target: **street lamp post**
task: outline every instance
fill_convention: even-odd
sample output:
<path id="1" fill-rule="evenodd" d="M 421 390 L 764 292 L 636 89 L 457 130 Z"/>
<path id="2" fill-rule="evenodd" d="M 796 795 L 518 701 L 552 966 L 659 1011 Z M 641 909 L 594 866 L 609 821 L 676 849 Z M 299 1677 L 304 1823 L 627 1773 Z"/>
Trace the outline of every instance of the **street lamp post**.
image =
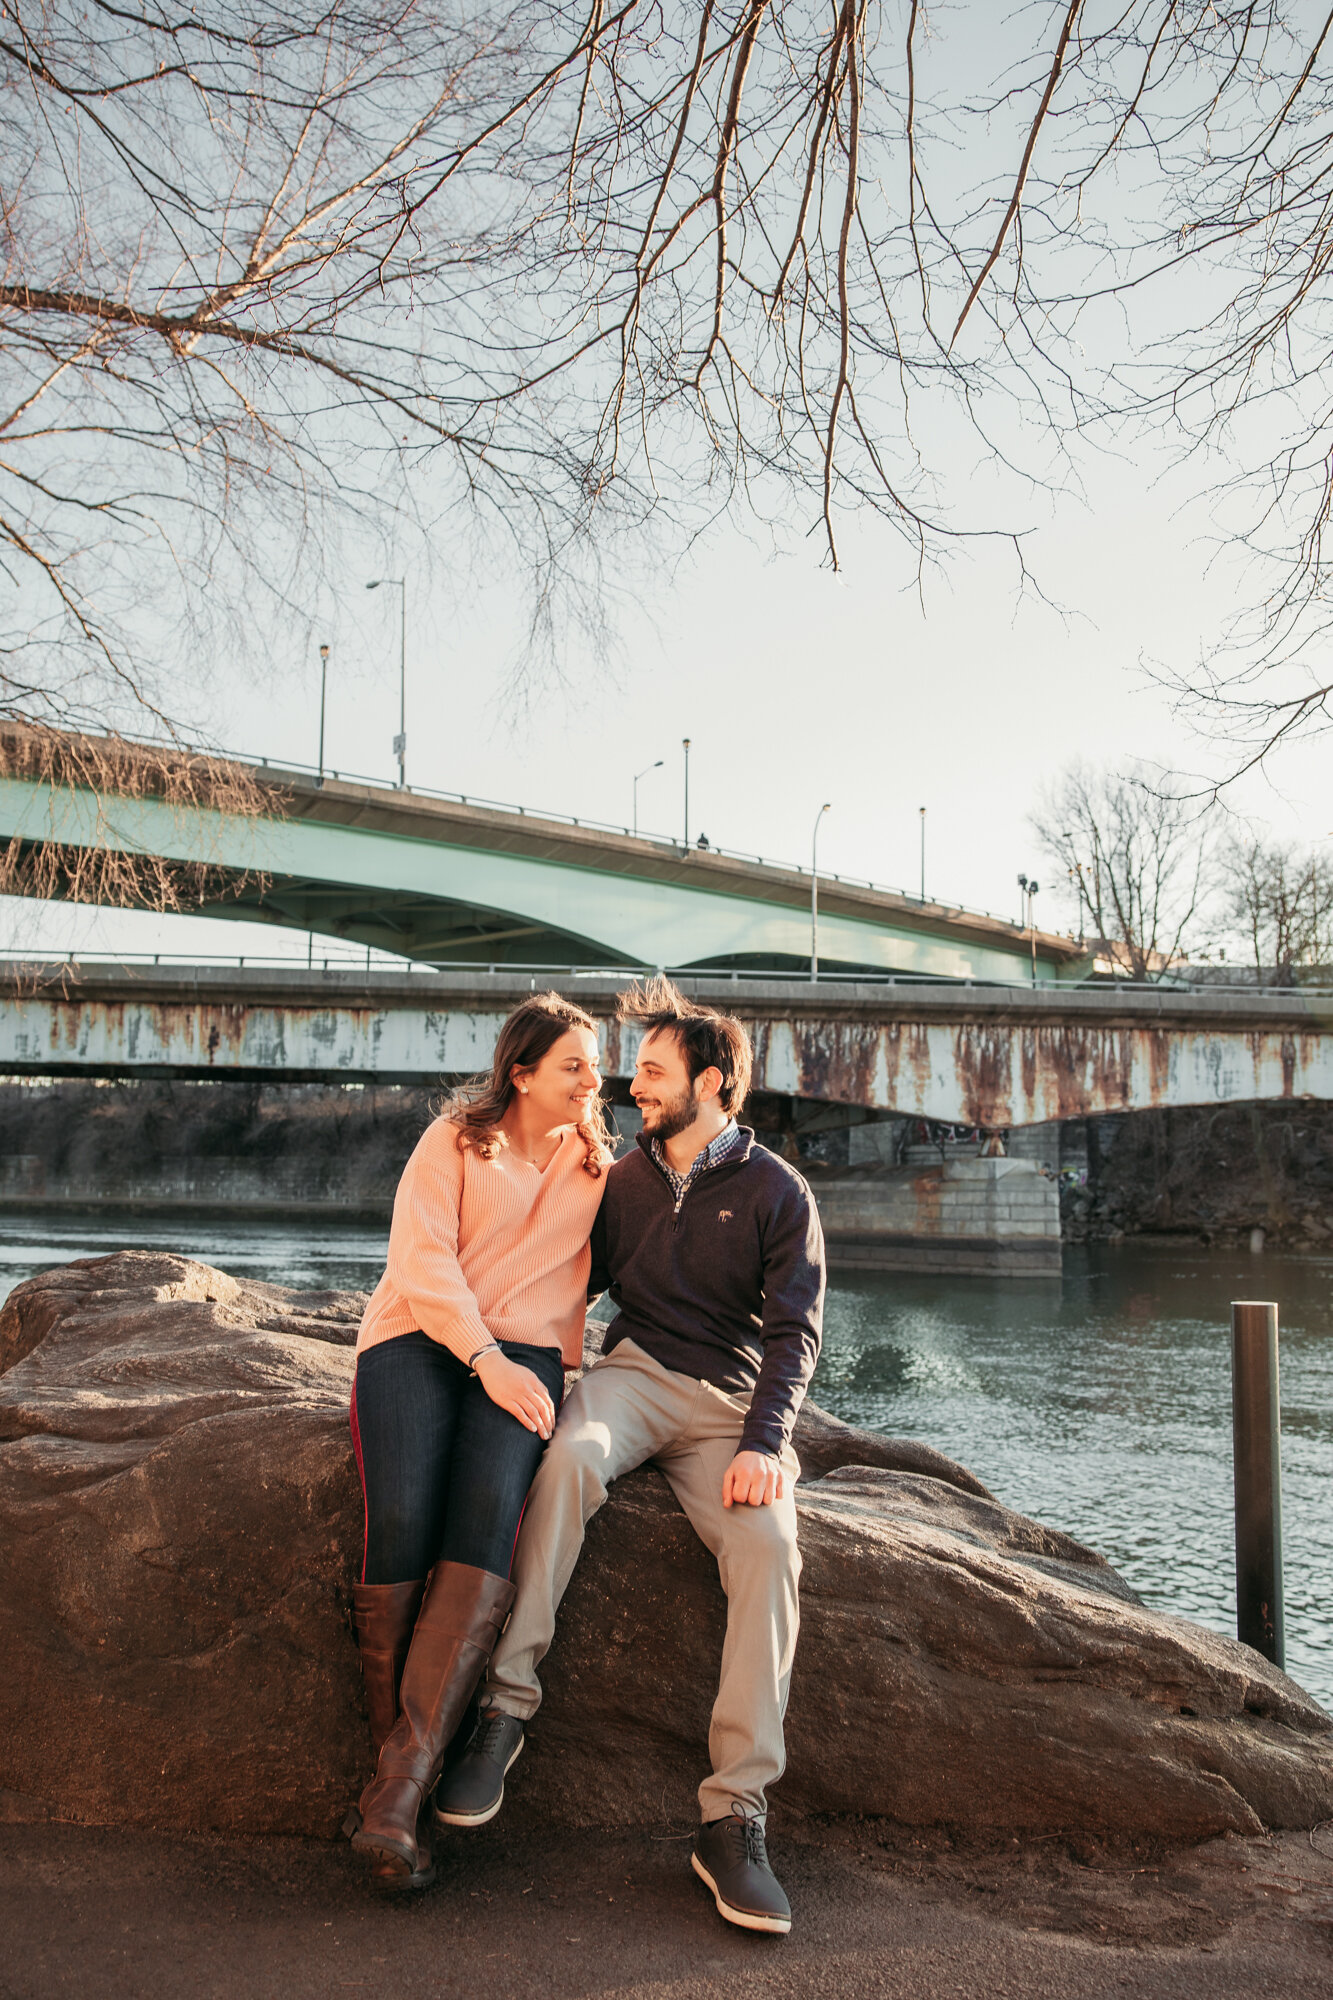
<path id="1" fill-rule="evenodd" d="M 657 760 L 635 776 L 633 782 L 633 832 L 637 837 L 637 786 L 640 779 L 651 771 L 662 767 L 664 760 Z"/>
<path id="2" fill-rule="evenodd" d="M 1020 873 L 1017 878 L 1018 884 L 1026 902 L 1026 927 L 1029 931 L 1031 962 L 1031 982 L 1034 988 L 1037 984 L 1037 967 L 1034 899 L 1039 890 L 1038 880 L 1029 877 L 1024 873 Z"/>
<path id="3" fill-rule="evenodd" d="M 321 666 L 321 686 L 318 767 L 318 785 L 322 788 L 324 773 L 325 729 L 327 668 L 330 648 L 327 644 L 321 644 L 319 649 Z"/>
<path id="4" fill-rule="evenodd" d="M 924 805 L 919 808 L 920 836 L 920 899 L 923 904 L 926 900 L 926 821 L 927 809 Z"/>
<path id="5" fill-rule="evenodd" d="M 812 836 L 811 887 L 811 968 L 810 975 L 812 984 L 818 981 L 818 885 L 817 862 L 817 838 L 823 815 L 830 809 L 830 803 L 825 802 L 820 808 L 815 821 Z"/>
<path id="6" fill-rule="evenodd" d="M 405 767 L 406 735 L 405 702 L 405 601 L 406 591 L 405 578 L 395 579 L 390 578 L 371 581 L 366 586 L 366 590 L 374 590 L 383 585 L 399 588 L 400 596 L 400 730 L 393 740 L 392 749 L 398 763 L 398 789 L 406 789 Z"/>
<path id="7" fill-rule="evenodd" d="M 1037 955 L 1035 921 L 1035 897 L 1039 890 L 1039 883 L 1034 879 L 1030 879 L 1028 887 L 1028 907 L 1031 959 L 1031 979 L 1034 989 L 1037 984 Z"/>
<path id="8" fill-rule="evenodd" d="M 687 738 L 682 740 L 684 755 L 684 846 L 687 851 L 689 847 L 689 760 L 691 740 Z"/>

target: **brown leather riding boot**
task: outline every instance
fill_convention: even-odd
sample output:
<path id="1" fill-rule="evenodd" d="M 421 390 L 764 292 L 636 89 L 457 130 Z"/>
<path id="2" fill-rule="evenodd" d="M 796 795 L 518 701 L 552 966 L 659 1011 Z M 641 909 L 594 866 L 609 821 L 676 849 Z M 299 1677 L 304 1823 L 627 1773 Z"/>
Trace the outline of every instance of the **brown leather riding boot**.
<path id="1" fill-rule="evenodd" d="M 354 1619 L 366 1695 L 371 1740 L 377 1756 L 397 1720 L 399 1687 L 426 1581 L 380 1585 L 355 1584 L 353 1592 Z"/>
<path id="2" fill-rule="evenodd" d="M 383 1886 L 408 1886 L 424 1877 L 427 1870 L 417 1832 L 422 1807 L 438 1777 L 446 1749 L 492 1653 L 516 1594 L 508 1579 L 465 1565 L 442 1562 L 435 1567 L 426 1586 L 399 1688 L 399 1718 L 381 1750 L 377 1774 L 360 1798 L 362 1824 L 352 1844 L 378 1857 L 375 1877 Z"/>

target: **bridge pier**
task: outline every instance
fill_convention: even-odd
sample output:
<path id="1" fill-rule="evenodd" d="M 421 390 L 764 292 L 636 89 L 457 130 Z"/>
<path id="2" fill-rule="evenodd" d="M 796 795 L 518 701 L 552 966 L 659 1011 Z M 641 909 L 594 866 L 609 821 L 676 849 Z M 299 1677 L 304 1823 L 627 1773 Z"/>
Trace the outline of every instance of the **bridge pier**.
<path id="1" fill-rule="evenodd" d="M 811 1182 L 825 1234 L 831 1268 L 836 1274 L 912 1272 L 918 1274 L 1058 1278 L 1061 1267 L 1061 1230 L 1057 1178 L 1036 1158 L 981 1157 L 973 1147 L 944 1157 L 935 1146 L 906 1144 L 914 1120 L 863 1112 L 860 1108 L 758 1095 L 743 1114 L 762 1141 L 792 1160 Z M 642 1127 L 634 1104 L 616 1101 L 613 1113 L 625 1150 Z"/>
<path id="2" fill-rule="evenodd" d="M 1014 1278 L 1059 1278 L 1061 1270 L 1061 1232 L 1057 1182 L 1032 1161 L 980 1157 L 948 1159 L 937 1165 L 899 1167 L 868 1174 L 851 1171 L 818 1176 L 813 1183 L 829 1250 L 830 1267 L 835 1273 L 886 1272 Z"/>

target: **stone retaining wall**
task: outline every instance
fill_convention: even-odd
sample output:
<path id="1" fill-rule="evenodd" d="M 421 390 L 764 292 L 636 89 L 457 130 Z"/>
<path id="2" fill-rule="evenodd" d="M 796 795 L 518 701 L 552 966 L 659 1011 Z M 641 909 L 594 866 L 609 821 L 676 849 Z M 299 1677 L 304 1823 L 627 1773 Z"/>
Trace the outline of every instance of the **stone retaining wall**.
<path id="1" fill-rule="evenodd" d="M 1061 1267 L 1059 1203 L 1056 1180 L 1030 1160 L 975 1158 L 946 1161 L 935 1167 L 888 1168 L 875 1173 L 823 1174 L 813 1181 L 833 1269 L 1003 1276 L 1059 1276 Z"/>

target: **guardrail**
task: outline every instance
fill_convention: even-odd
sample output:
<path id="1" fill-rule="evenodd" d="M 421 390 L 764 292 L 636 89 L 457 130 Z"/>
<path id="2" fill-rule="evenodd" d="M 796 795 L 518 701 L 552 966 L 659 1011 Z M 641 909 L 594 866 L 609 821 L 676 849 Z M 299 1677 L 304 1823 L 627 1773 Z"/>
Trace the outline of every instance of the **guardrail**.
<path id="1" fill-rule="evenodd" d="M 713 843 L 689 848 L 674 836 L 634 829 L 623 825 L 466 794 L 419 786 L 401 787 L 404 796 L 418 796 L 526 818 L 534 818 L 643 841 L 681 853 L 703 851 L 728 859 L 809 877 L 803 865 Z M 866 878 L 820 870 L 819 880 L 891 895 L 957 916 L 981 916 L 1007 925 L 1026 934 L 1026 927 L 986 910 L 944 903 Z M 258 767 L 275 773 L 285 771 L 366 785 L 398 794 L 400 788 L 389 781 L 360 774 L 327 770 L 321 774 L 316 767 L 284 760 L 280 763 L 260 757 Z M 235 753 L 238 761 L 255 763 L 256 759 Z"/>
<path id="2" fill-rule="evenodd" d="M 401 787 L 391 780 L 362 773 L 307 764 L 299 760 L 238 751 L 166 744 L 147 736 L 124 733 L 124 740 L 147 748 L 180 750 L 184 753 L 245 763 L 279 779 L 284 773 L 363 785 L 392 794 L 427 798 L 641 840 L 680 854 L 697 851 L 670 835 L 638 830 L 615 823 L 420 785 Z M 819 880 L 896 896 L 953 917 L 980 916 L 1027 936 L 1027 926 L 987 910 L 941 902 L 866 878 L 820 870 Z M 809 877 L 804 865 L 709 843 L 705 851 L 720 857 Z"/>
<path id="3" fill-rule="evenodd" d="M 303 957 L 293 954 L 142 953 L 109 951 L 35 952 L 0 958 L 0 966 L 57 968 L 93 964 L 157 967 L 310 970 L 429 975 L 451 972 L 607 981 L 647 978 L 663 972 L 673 979 L 741 984 L 745 982 L 811 984 L 809 972 L 750 969 L 624 965 L 598 966 L 507 961 L 453 960 L 439 964 L 399 958 L 373 950 L 344 948 Z M 821 966 L 816 984 L 848 984 L 970 986 L 1008 987 L 1015 982 L 969 978 L 965 980 L 932 974 L 838 971 Z"/>
<path id="4" fill-rule="evenodd" d="M 836 986 L 930 987 L 1032 991 L 1029 982 L 908 972 L 886 972 L 822 966 L 813 982 L 808 971 L 688 966 L 610 965 L 471 960 L 453 960 L 440 964 L 405 959 L 363 947 L 336 947 L 305 958 L 292 954 L 245 954 L 85 951 L 62 953 L 35 951 L 0 956 L 0 970 L 9 967 L 76 967 L 83 963 L 127 966 L 348 971 L 430 976 L 451 972 L 603 981 L 641 979 L 663 972 L 672 979 L 739 986 L 749 983 Z M 1276 998 L 1333 998 L 1333 985 L 1279 986 L 1236 982 L 1118 980 L 1099 975 L 1079 981 L 1041 981 L 1037 989 L 1045 992 L 1267 995 Z"/>

